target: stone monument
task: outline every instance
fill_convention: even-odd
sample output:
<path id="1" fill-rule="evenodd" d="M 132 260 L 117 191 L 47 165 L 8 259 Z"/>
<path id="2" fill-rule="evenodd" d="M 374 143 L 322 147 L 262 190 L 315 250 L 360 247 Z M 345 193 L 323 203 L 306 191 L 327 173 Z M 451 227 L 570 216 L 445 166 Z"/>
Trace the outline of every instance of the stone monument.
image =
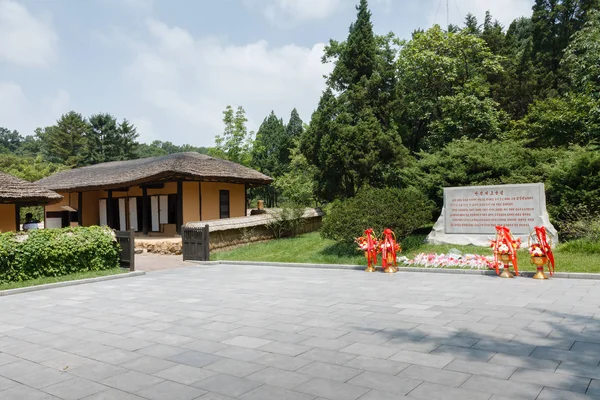
<path id="1" fill-rule="evenodd" d="M 444 204 L 441 215 L 428 236 L 428 242 L 434 244 L 446 244 L 488 246 L 489 240 L 495 237 L 495 226 L 502 225 L 509 227 L 515 238 L 521 238 L 526 247 L 528 236 L 535 226 L 545 226 L 548 232 L 555 237 L 554 245 L 557 241 L 557 232 L 550 222 L 546 207 L 544 183 L 533 184 L 524 184 L 444 188 Z"/>

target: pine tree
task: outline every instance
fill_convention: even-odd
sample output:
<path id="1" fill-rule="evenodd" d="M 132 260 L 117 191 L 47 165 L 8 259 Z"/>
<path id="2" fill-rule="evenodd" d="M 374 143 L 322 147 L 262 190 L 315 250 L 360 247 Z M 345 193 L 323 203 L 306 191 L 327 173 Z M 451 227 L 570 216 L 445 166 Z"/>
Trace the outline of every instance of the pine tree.
<path id="1" fill-rule="evenodd" d="M 392 118 L 396 93 L 395 54 L 390 44 L 392 36 L 374 36 L 367 0 L 361 0 L 357 10 L 357 19 L 351 26 L 347 42 L 338 43 L 332 40 L 326 50 L 324 62 L 335 61 L 335 66 L 327 81 L 328 86 L 323 94 L 309 126 L 302 136 L 300 148 L 309 163 L 315 167 L 318 196 L 328 200 L 351 197 L 363 186 L 382 186 L 392 183 L 399 168 L 407 162 L 408 155 Z"/>
<path id="2" fill-rule="evenodd" d="M 270 115 L 265 118 L 258 131 L 253 144 L 252 153 L 252 166 L 265 174 L 274 178 L 278 178 L 288 171 L 290 153 L 290 148 L 292 144 L 291 138 L 287 136 L 286 128 L 282 120 L 277 117 L 272 110 Z M 278 192 L 274 186 L 268 186 L 255 191 L 256 194 L 263 197 L 268 207 L 273 207 L 278 205 Z"/>
<path id="3" fill-rule="evenodd" d="M 492 22 L 492 18 L 491 14 L 488 10 L 486 13 L 483 32 L 482 31 L 481 37 L 486 43 L 490 49 L 494 54 L 499 54 L 504 47 L 505 34 L 504 34 L 502 25 L 496 20 Z"/>
<path id="4" fill-rule="evenodd" d="M 298 113 L 295 107 L 291 113 L 291 115 L 288 123 L 286 126 L 286 132 L 287 136 L 293 140 L 299 139 L 304 130 L 303 122 Z"/>
<path id="5" fill-rule="evenodd" d="M 11 153 L 16 154 L 20 149 L 22 143 L 24 139 L 16 130 L 11 131 L 8 129 L 0 127 L 0 153 Z"/>
<path id="6" fill-rule="evenodd" d="M 359 83 L 363 77 L 369 79 L 377 67 L 376 55 L 377 51 L 376 41 L 371 20 L 371 13 L 369 9 L 367 0 L 360 0 L 359 4 L 356 8 L 358 12 L 356 21 L 350 25 L 349 34 L 346 42 L 342 44 L 332 41 L 330 43 L 330 52 L 326 51 L 325 60 L 337 55 L 338 61 L 335 65 L 334 69 L 328 80 L 330 86 L 339 91 L 343 91 L 351 86 Z"/>
<path id="7" fill-rule="evenodd" d="M 120 159 L 120 144 L 117 120 L 111 115 L 107 113 L 101 113 L 89 116 L 89 129 L 86 135 L 86 146 L 85 163 L 91 165 Z"/>
<path id="8" fill-rule="evenodd" d="M 270 115 L 265 118 L 258 131 L 253 145 L 252 156 L 252 165 L 262 172 L 273 177 L 277 177 L 286 172 L 286 168 L 289 163 L 289 151 L 291 143 L 286 134 L 286 128 L 282 120 L 277 117 L 272 110 Z"/>
<path id="9" fill-rule="evenodd" d="M 60 163 L 70 166 L 80 166 L 85 164 L 83 153 L 86 146 L 86 134 L 89 128 L 87 121 L 79 114 L 71 110 L 70 112 L 61 116 L 56 125 L 45 129 L 44 140 L 44 152 L 49 161 Z"/>
<path id="10" fill-rule="evenodd" d="M 536 0 L 533 9 L 532 21 L 533 27 L 533 49 L 538 69 L 538 92 L 546 94 L 549 90 L 563 92 L 568 90 L 565 77 L 560 70 L 560 64 L 564 51 L 569 44 L 573 35 L 582 28 L 588 18 L 590 11 L 597 10 L 600 5 L 599 0 Z"/>
<path id="11" fill-rule="evenodd" d="M 137 128 L 133 125 L 125 118 L 120 125 L 119 123 L 118 132 L 119 153 L 118 160 L 127 160 L 134 159 L 136 156 L 138 143 L 137 142 L 137 138 L 140 136 L 137 132 Z"/>
<path id="12" fill-rule="evenodd" d="M 478 36 L 481 34 L 481 30 L 477 19 L 473 14 L 469 13 L 468 13 L 465 19 L 465 26 L 462 31 L 466 33 L 471 34 Z"/>

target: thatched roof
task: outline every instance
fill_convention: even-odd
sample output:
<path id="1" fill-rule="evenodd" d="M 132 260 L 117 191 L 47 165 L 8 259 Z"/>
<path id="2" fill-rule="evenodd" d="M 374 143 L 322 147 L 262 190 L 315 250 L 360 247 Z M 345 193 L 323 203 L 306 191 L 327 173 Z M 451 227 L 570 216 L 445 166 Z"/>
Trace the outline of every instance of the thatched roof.
<path id="1" fill-rule="evenodd" d="M 140 184 L 182 179 L 205 181 L 213 181 L 248 184 L 250 186 L 258 186 L 268 184 L 272 182 L 271 178 L 259 172 L 236 163 L 193 152 L 187 152 L 135 160 L 111 162 L 64 171 L 43 179 L 37 182 L 45 187 L 53 190 L 62 191 L 113 189 L 127 187 Z"/>
<path id="2" fill-rule="evenodd" d="M 0 172 L 0 203 L 15 203 L 31 205 L 40 205 L 56 203 L 62 200 L 62 196 L 35 183 L 32 183 L 15 177 L 11 175 Z"/>

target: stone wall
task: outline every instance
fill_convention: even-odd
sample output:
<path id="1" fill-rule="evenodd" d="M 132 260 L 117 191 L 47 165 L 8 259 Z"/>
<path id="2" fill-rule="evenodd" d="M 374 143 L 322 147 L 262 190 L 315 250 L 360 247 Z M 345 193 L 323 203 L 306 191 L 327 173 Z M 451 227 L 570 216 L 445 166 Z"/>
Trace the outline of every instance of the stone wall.
<path id="1" fill-rule="evenodd" d="M 209 241 L 210 251 L 227 250 L 242 245 L 257 242 L 273 240 L 275 237 L 272 231 L 265 224 L 246 227 L 233 227 L 229 229 L 222 229 L 210 232 L 210 237 Z M 136 249 L 150 253 L 178 255 L 182 254 L 182 246 L 181 237 L 175 238 L 136 238 Z M 298 233 L 301 234 L 318 231 L 322 224 L 322 215 L 307 217 L 303 226 Z"/>
<path id="2" fill-rule="evenodd" d="M 262 241 L 271 240 L 275 238 L 273 232 L 265 225 L 246 227 L 210 232 L 210 240 L 209 245 L 211 251 L 230 248 L 245 244 Z M 307 218 L 305 223 L 298 234 L 313 232 L 319 230 L 322 224 L 322 216 Z"/>

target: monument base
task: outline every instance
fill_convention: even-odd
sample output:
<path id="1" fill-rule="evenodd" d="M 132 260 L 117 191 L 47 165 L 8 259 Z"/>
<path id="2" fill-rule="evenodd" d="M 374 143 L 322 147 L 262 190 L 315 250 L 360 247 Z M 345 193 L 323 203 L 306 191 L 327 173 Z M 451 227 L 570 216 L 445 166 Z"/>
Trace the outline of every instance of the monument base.
<path id="1" fill-rule="evenodd" d="M 439 245 L 443 244 L 460 245 L 472 245 L 476 246 L 489 247 L 490 241 L 495 238 L 495 231 L 487 234 L 449 234 L 445 233 L 445 208 L 443 208 L 440 216 L 427 238 L 427 242 L 430 244 Z M 553 237 L 552 247 L 555 247 L 558 241 L 557 231 L 550 222 L 548 214 L 544 213 L 541 218 L 543 223 L 542 224 Z M 522 248 L 527 248 L 529 234 L 512 234 L 515 239 L 521 238 Z M 533 225 L 530 229 L 533 230 Z"/>

